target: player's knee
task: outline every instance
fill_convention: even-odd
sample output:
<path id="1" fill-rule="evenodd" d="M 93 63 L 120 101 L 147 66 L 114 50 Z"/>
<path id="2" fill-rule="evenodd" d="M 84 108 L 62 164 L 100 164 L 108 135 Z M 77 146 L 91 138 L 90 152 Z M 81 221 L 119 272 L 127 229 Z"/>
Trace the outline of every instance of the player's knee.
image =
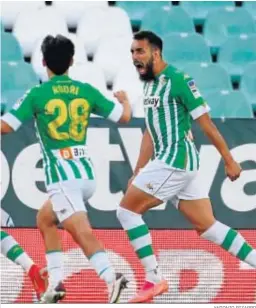
<path id="1" fill-rule="evenodd" d="M 132 221 L 136 220 L 141 219 L 141 215 L 131 211 L 127 209 L 120 206 L 117 209 L 116 214 L 117 218 L 123 227 L 124 227 Z"/>
<path id="2" fill-rule="evenodd" d="M 42 231 L 43 231 L 48 228 L 54 226 L 54 222 L 52 221 L 51 217 L 48 216 L 46 211 L 44 211 L 44 209 L 38 211 L 36 219 L 38 228 Z"/>
<path id="3" fill-rule="evenodd" d="M 195 225 L 194 224 L 195 229 L 199 236 L 203 233 L 207 231 L 214 223 L 216 221 L 214 217 L 213 218 L 206 221 L 201 222 Z"/>

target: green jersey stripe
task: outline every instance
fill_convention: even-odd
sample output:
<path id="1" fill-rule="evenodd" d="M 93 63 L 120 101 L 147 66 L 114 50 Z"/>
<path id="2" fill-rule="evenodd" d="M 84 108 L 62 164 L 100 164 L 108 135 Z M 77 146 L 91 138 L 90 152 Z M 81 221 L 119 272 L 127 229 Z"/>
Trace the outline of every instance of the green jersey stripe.
<path id="1" fill-rule="evenodd" d="M 169 110 L 171 119 L 171 126 L 172 134 L 170 146 L 170 150 L 168 152 L 168 156 L 166 160 L 166 163 L 172 165 L 172 163 L 174 160 L 176 156 L 177 140 L 178 140 L 177 137 L 177 107 L 175 99 L 174 100 L 173 98 L 172 103 L 169 104 L 170 108 Z M 169 94 L 169 101 L 171 101 L 171 98 Z"/>
<path id="2" fill-rule="evenodd" d="M 186 155 L 187 163 L 185 167 L 187 171 L 191 170 L 191 162 L 189 154 L 188 142 L 185 138 L 186 153 Z"/>
<path id="3" fill-rule="evenodd" d="M 82 177 L 81 173 L 80 173 L 79 169 L 75 163 L 71 160 L 69 160 L 65 161 L 69 164 L 74 174 L 74 177 L 77 179 L 81 179 Z"/>
<path id="4" fill-rule="evenodd" d="M 172 125 L 168 124 L 171 123 L 171 108 L 169 98 L 170 100 L 171 81 L 172 80 L 169 80 L 166 88 L 166 92 L 164 98 L 164 103 L 165 103 L 164 107 L 166 108 L 165 115 L 165 122 L 169 125 L 165 125 L 167 126 L 166 138 L 167 138 L 168 145 L 159 157 L 160 160 L 166 161 L 167 158 L 172 144 Z"/>
<path id="5" fill-rule="evenodd" d="M 44 147 L 40 134 L 38 128 L 36 121 L 34 122 L 35 126 L 36 135 L 39 141 L 40 146 L 43 157 L 44 171 L 45 171 L 46 179 L 46 185 L 50 185 L 48 184 L 52 183 L 52 179 L 50 177 L 50 162 L 45 150 Z"/>
<path id="6" fill-rule="evenodd" d="M 148 114 L 147 118 L 148 122 L 148 126 L 154 145 L 155 150 L 155 154 L 156 156 L 159 151 L 159 142 L 158 140 L 156 131 L 154 126 L 153 113 L 153 108 L 147 108 L 147 112 Z M 159 82 L 152 82 L 152 83 L 149 88 L 149 91 L 150 95 L 154 95 L 154 93 L 157 87 L 158 83 Z"/>
<path id="7" fill-rule="evenodd" d="M 152 109 L 153 117 L 153 121 L 156 132 L 156 137 L 158 141 L 159 147 L 159 149 L 157 153 L 156 152 L 157 156 L 159 153 L 163 148 L 163 142 L 162 135 L 163 137 L 163 132 L 161 128 L 161 124 L 164 124 L 164 121 L 161 120 L 162 116 L 163 116 L 162 113 L 158 112 L 157 108 L 150 108 Z M 161 92 L 163 88 L 161 81 L 159 81 L 155 92 L 153 95 L 157 97 L 158 96 L 162 97 L 161 96 Z"/>
<path id="8" fill-rule="evenodd" d="M 191 143 L 188 141 L 187 140 L 188 146 L 188 151 L 190 152 L 188 152 L 190 160 L 190 169 L 188 170 L 193 171 L 194 165 L 194 161 L 192 151 L 193 151 L 192 148 Z"/>
<path id="9" fill-rule="evenodd" d="M 80 158 L 80 160 L 82 164 L 83 165 L 86 172 L 88 176 L 88 179 L 94 179 L 93 171 L 91 166 L 88 161 L 84 158 Z"/>
<path id="10" fill-rule="evenodd" d="M 160 135 L 161 143 L 161 147 L 159 155 L 159 159 L 161 159 L 166 150 L 168 146 L 168 140 L 166 120 L 166 113 L 169 113 L 168 106 L 168 95 L 170 91 L 170 86 L 171 84 L 170 79 L 165 86 L 165 87 L 162 88 L 161 92 L 163 92 L 163 105 L 162 112 L 158 112 L 158 118 L 161 136 Z"/>
<path id="11" fill-rule="evenodd" d="M 60 163 L 59 160 L 56 165 L 58 172 L 62 180 L 62 181 L 66 181 L 68 178 L 66 173 L 64 169 Z"/>
<path id="12" fill-rule="evenodd" d="M 177 102 L 174 98 L 173 100 L 174 110 L 174 115 L 175 121 L 174 125 L 175 135 L 174 141 L 173 141 L 175 145 L 175 148 L 174 153 L 172 159 L 170 163 L 170 165 L 174 165 L 173 164 L 176 158 L 176 156 L 178 152 L 178 144 L 179 136 L 178 119 L 178 113 Z"/>
<path id="13" fill-rule="evenodd" d="M 60 179 L 58 172 L 57 165 L 56 167 L 56 162 L 54 162 L 50 161 L 50 169 L 49 167 L 50 173 L 50 177 L 52 181 L 51 183 L 55 183 L 59 181 Z"/>

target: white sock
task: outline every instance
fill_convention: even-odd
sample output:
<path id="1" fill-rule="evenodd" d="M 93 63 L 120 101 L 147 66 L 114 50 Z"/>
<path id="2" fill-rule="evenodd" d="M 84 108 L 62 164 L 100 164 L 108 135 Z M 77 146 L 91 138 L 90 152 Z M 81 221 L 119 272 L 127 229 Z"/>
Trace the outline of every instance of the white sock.
<path id="1" fill-rule="evenodd" d="M 34 263 L 33 261 L 22 248 L 12 236 L 3 231 L 1 231 L 1 253 L 6 257 L 12 261 L 19 265 L 28 273 L 31 267 Z"/>
<path id="2" fill-rule="evenodd" d="M 124 230 L 126 231 L 131 243 L 146 272 L 146 280 L 151 282 L 156 283 L 162 280 L 162 276 L 158 268 L 158 265 L 156 257 L 153 251 L 152 244 L 152 240 L 148 228 L 143 219 L 141 215 L 128 210 L 121 207 L 117 208 L 117 217 L 121 224 Z"/>
<path id="3" fill-rule="evenodd" d="M 15 263 L 16 263 L 23 267 L 23 269 L 27 272 L 25 273 L 29 273 L 29 271 L 31 267 L 34 263 L 32 259 L 25 253 L 25 252 L 21 254 L 15 261 Z"/>
<path id="4" fill-rule="evenodd" d="M 113 267 L 110 262 L 108 257 L 105 251 L 98 251 L 88 258 L 91 265 L 94 269 L 100 278 L 106 282 L 108 284 L 112 283 L 115 279 L 115 272 Z"/>
<path id="5" fill-rule="evenodd" d="M 201 235 L 201 237 L 209 240 L 219 245 L 233 255 L 239 259 L 247 263 L 256 269 L 256 250 L 251 247 L 246 241 L 240 233 L 233 229 L 218 221 L 216 221 L 212 226 Z"/>
<path id="6" fill-rule="evenodd" d="M 63 281 L 63 258 L 62 251 L 56 251 L 58 250 L 54 251 L 47 251 L 46 256 L 47 264 L 47 268 L 49 276 L 49 286 L 51 287 L 55 287 L 57 286 L 59 282 Z"/>

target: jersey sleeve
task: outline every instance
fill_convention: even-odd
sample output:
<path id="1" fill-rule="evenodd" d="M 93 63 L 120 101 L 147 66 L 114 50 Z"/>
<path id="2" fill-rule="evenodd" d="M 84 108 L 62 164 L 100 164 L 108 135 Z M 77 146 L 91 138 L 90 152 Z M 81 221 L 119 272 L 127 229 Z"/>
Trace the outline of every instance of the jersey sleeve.
<path id="1" fill-rule="evenodd" d="M 90 89 L 92 93 L 93 105 L 92 109 L 92 113 L 101 116 L 110 120 L 114 122 L 118 122 L 121 117 L 123 112 L 123 108 L 121 104 L 117 104 L 112 101 L 108 100 L 105 96 L 102 95 L 100 91 L 99 91 L 95 88 L 91 86 L 90 85 Z"/>
<path id="2" fill-rule="evenodd" d="M 187 75 L 181 74 L 179 80 L 178 80 L 179 96 L 182 101 L 188 110 L 193 119 L 197 119 L 198 118 L 204 114 L 209 112 L 210 111 L 210 107 L 208 105 L 205 101 L 196 85 L 195 80 Z"/>
<path id="3" fill-rule="evenodd" d="M 33 118 L 34 114 L 33 105 L 35 98 L 35 92 L 34 88 L 30 90 L 29 90 L 24 94 L 22 98 L 21 98 L 17 101 L 9 112 L 4 115 L 3 114 L 2 120 L 8 124 L 13 130 L 17 130 L 24 122 Z"/>

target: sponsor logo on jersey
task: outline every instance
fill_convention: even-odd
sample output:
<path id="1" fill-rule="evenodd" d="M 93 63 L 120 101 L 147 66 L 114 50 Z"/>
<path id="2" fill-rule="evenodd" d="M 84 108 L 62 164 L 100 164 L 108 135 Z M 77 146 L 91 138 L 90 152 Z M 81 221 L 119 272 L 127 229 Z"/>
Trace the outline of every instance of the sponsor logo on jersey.
<path id="1" fill-rule="evenodd" d="M 145 97 L 144 98 L 144 107 L 147 108 L 158 108 L 160 105 L 160 96 L 147 96 Z"/>
<path id="2" fill-rule="evenodd" d="M 187 83 L 194 97 L 194 98 L 198 99 L 197 98 L 201 97 L 201 94 L 197 88 L 194 80 L 191 80 Z"/>

